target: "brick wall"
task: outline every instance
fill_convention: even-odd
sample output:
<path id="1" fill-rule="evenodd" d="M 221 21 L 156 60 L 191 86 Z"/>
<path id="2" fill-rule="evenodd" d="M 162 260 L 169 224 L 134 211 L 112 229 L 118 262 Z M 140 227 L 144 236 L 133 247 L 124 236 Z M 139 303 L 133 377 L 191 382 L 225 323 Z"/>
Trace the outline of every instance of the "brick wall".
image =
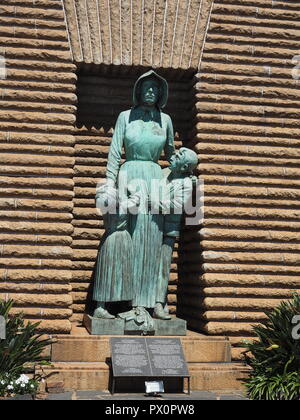
<path id="1" fill-rule="evenodd" d="M 24 312 L 27 319 L 42 320 L 41 328 L 45 331 L 70 332 L 71 301 L 70 288 L 72 257 L 72 232 L 74 141 L 72 129 L 75 119 L 75 67 L 71 61 L 62 5 L 58 0 L 10 0 L 0 2 L 0 54 L 6 58 L 7 78 L 0 81 L 1 110 L 0 115 L 0 164 L 1 168 L 0 187 L 0 299 L 14 298 L 15 302 L 14 312 Z"/>
<path id="2" fill-rule="evenodd" d="M 251 336 L 251 325 L 264 319 L 263 311 L 274 306 L 299 288 L 299 124 L 298 119 L 299 97 L 298 81 L 291 77 L 293 55 L 298 55 L 299 33 L 299 1 L 243 0 L 215 0 L 210 21 L 211 1 L 188 1 L 177 11 L 176 2 L 150 2 L 142 15 L 139 1 L 133 2 L 133 10 L 127 9 L 130 2 L 122 1 L 123 10 L 116 8 L 117 2 L 95 1 L 87 10 L 83 1 L 63 0 L 9 0 L 0 2 L 0 55 L 5 56 L 8 78 L 0 81 L 1 101 L 0 122 L 1 176 L 0 193 L 1 281 L 0 298 L 14 297 L 17 311 L 24 311 L 28 319 L 43 319 L 42 328 L 48 331 L 69 332 L 71 319 L 77 321 L 81 318 L 91 279 L 99 239 L 103 231 L 92 204 L 96 183 L 103 175 L 114 122 L 118 113 L 130 105 L 131 86 L 141 66 L 156 66 L 167 69 L 172 93 L 170 114 L 178 125 L 182 115 L 185 134 L 177 142 L 194 139 L 188 144 L 197 150 L 200 160 L 198 170 L 205 183 L 205 216 L 203 226 L 185 232 L 179 256 L 175 250 L 170 287 L 170 302 L 174 313 L 176 304 L 177 262 L 180 263 L 179 313 L 187 319 L 191 328 L 213 334 L 228 335 L 235 347 L 234 356 L 239 357 L 239 339 Z M 89 94 L 95 89 L 96 99 L 83 100 L 84 125 L 75 127 L 76 75 L 72 60 L 84 69 Z M 176 107 L 182 97 L 176 79 L 177 68 L 182 78 L 189 72 L 189 80 L 183 80 L 186 89 L 192 92 L 190 78 L 197 71 L 195 86 L 197 116 L 194 122 L 193 101 L 184 110 Z M 100 77 L 107 78 L 105 89 L 101 87 Z M 203 56 L 202 43 L 206 33 L 209 24 Z M 187 134 L 191 122 L 197 130 Z M 96 80 L 91 71 L 99 72 Z M 111 85 L 111 77 L 117 80 Z"/>
<path id="3" fill-rule="evenodd" d="M 299 54 L 299 35 L 300 1 L 216 0 L 214 4 L 197 85 L 197 135 L 192 145 L 197 150 L 200 159 L 199 172 L 205 183 L 205 218 L 201 231 L 186 234 L 186 244 L 182 256 L 184 276 L 181 292 L 182 313 L 189 321 L 190 326 L 213 335 L 228 335 L 236 348 L 233 354 L 238 358 L 240 351 L 238 344 L 242 337 L 251 337 L 251 325 L 266 319 L 263 311 L 274 308 L 282 299 L 290 297 L 293 291 L 300 291 L 299 218 L 300 214 L 299 151 L 300 140 L 299 119 L 299 84 L 292 76 L 293 56 Z"/>

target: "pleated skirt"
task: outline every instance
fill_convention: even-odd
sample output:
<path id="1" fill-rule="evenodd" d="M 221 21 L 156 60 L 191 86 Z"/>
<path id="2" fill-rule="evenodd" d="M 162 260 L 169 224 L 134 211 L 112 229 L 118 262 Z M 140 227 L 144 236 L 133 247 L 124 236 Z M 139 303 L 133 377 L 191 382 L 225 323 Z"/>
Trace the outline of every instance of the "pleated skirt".
<path id="1" fill-rule="evenodd" d="M 106 232 L 101 241 L 98 252 L 93 294 L 93 300 L 100 302 L 109 302 L 128 301 L 133 299 L 133 287 L 132 283 L 133 261 L 133 252 L 131 235 L 125 230 L 121 230 L 110 233 Z"/>
<path id="2" fill-rule="evenodd" d="M 120 168 L 118 181 L 120 190 L 126 190 L 130 185 L 139 190 L 142 198 L 138 214 L 129 214 L 128 219 L 128 229 L 131 235 L 132 241 L 133 257 L 132 282 L 134 295 L 132 300 L 133 306 L 142 306 L 148 308 L 154 308 L 156 301 L 156 295 L 159 279 L 159 270 L 161 253 L 163 229 L 163 216 L 159 214 L 151 214 L 145 203 L 149 195 L 156 193 L 157 186 L 154 182 L 162 179 L 162 172 L 161 168 L 157 163 L 148 161 L 126 161 Z"/>

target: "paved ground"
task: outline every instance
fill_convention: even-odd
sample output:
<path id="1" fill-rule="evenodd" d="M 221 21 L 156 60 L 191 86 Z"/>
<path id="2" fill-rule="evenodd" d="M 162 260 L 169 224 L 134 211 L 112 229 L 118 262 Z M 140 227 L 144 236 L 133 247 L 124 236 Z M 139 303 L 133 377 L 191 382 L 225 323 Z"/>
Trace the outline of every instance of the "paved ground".
<path id="1" fill-rule="evenodd" d="M 176 393 L 168 394 L 166 393 L 155 396 L 146 395 L 142 393 L 134 394 L 136 393 L 117 393 L 113 395 L 108 392 L 102 391 L 73 391 L 71 392 L 43 394 L 39 395 L 37 399 L 42 400 L 84 400 L 127 401 L 131 400 L 136 401 L 167 401 L 176 401 L 183 400 L 187 401 L 196 400 L 248 400 L 242 392 L 233 391 L 233 392 L 216 391 L 212 392 L 202 391 L 192 391 L 190 395 L 181 393 L 175 394 Z M 5 400 L 32 400 L 32 397 L 25 395 L 20 395 L 12 398 L 8 398 Z"/>
<path id="2" fill-rule="evenodd" d="M 179 400 L 248 400 L 242 393 L 235 392 L 231 393 L 217 392 L 193 391 L 190 395 L 184 394 L 162 394 L 158 397 L 153 397 L 147 396 L 143 394 L 116 394 L 112 395 L 108 392 L 94 391 L 76 391 L 72 392 L 67 392 L 60 394 L 49 394 L 46 400 L 105 400 L 109 401 L 118 400 L 145 400 L 143 401 L 152 400 L 162 401 Z"/>

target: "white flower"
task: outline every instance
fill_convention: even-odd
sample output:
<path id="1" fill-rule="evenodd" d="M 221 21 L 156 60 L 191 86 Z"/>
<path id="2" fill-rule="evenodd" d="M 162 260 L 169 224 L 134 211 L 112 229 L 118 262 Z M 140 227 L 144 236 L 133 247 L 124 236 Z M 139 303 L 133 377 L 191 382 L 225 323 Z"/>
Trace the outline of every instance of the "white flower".
<path id="1" fill-rule="evenodd" d="M 12 385 L 8 385 L 7 388 L 8 390 L 12 390 L 13 388 L 13 386 Z"/>
<path id="2" fill-rule="evenodd" d="M 34 385 L 32 384 L 29 386 L 32 388 L 34 388 Z"/>
<path id="3" fill-rule="evenodd" d="M 29 381 L 29 377 L 24 374 L 22 374 L 18 379 L 19 383 L 18 381 L 19 384 L 20 382 L 23 383 L 27 384 Z"/>
<path id="4" fill-rule="evenodd" d="M 23 384 L 22 382 L 21 387 L 24 388 L 25 386 L 24 382 Z"/>

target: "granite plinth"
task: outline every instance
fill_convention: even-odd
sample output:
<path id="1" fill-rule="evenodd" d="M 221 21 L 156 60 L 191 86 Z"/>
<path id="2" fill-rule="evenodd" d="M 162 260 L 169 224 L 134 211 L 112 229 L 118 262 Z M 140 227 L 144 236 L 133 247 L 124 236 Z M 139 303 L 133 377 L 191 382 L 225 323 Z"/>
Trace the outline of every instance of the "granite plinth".
<path id="1" fill-rule="evenodd" d="M 145 329 L 144 325 L 143 324 L 141 325 L 137 324 L 134 320 L 129 320 L 131 321 L 125 321 L 124 334 L 127 335 L 155 335 L 155 331 L 154 328 Z"/>
<path id="2" fill-rule="evenodd" d="M 91 335 L 124 335 L 124 320 L 119 318 L 112 319 L 108 319 L 96 318 L 86 314 L 83 321 L 84 325 L 87 329 Z"/>
<path id="3" fill-rule="evenodd" d="M 172 318 L 171 320 L 167 320 L 155 319 L 154 320 L 155 335 L 160 336 L 185 336 L 186 334 L 187 327 L 187 323 L 185 320 L 178 318 Z"/>
<path id="4" fill-rule="evenodd" d="M 170 320 L 153 319 L 154 329 L 145 331 L 143 327 L 136 324 L 133 320 L 129 321 L 124 321 L 122 318 L 108 319 L 95 318 L 85 313 L 83 323 L 91 335 L 144 335 L 167 336 L 185 336 L 187 325 L 186 321 L 179 318 L 173 318 Z"/>

